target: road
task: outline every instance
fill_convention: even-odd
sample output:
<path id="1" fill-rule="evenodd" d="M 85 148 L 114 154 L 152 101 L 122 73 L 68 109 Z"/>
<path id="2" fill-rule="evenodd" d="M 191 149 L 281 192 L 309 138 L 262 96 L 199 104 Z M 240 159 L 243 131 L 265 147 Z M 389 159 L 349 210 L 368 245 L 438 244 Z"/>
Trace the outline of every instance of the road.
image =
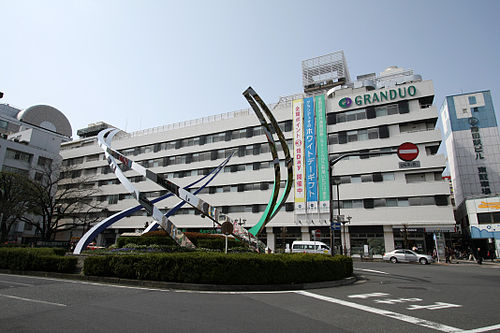
<path id="1" fill-rule="evenodd" d="M 426 265 L 355 262 L 355 272 L 364 278 L 350 286 L 299 291 L 269 292 L 198 292 L 141 288 L 28 276 L 0 274 L 0 332 L 218 332 L 442 332 L 500 332 L 500 319 L 498 315 L 500 266 L 467 264 L 461 265 Z"/>

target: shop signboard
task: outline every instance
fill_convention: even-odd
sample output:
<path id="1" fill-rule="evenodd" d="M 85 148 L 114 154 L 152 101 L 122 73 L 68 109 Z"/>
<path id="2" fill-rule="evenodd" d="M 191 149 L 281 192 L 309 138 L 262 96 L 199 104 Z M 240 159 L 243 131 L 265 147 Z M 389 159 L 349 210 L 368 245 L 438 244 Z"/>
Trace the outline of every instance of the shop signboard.
<path id="1" fill-rule="evenodd" d="M 317 171 L 316 148 L 316 133 L 315 128 L 314 105 L 314 100 L 312 96 L 308 98 L 304 98 L 304 124 L 305 164 L 306 188 L 306 205 L 308 213 L 318 213 L 318 188 Z"/>
<path id="2" fill-rule="evenodd" d="M 292 117 L 294 125 L 293 133 L 294 137 L 294 191 L 295 197 L 294 201 L 295 207 L 295 213 L 300 214 L 305 214 L 306 210 L 305 203 L 305 188 L 304 165 L 304 147 L 303 114 L 303 102 L 301 98 L 292 102 Z"/>
<path id="3" fill-rule="evenodd" d="M 325 95 L 320 95 L 315 97 L 316 124 L 317 126 L 317 147 L 318 169 L 318 181 L 319 203 L 319 211 L 322 213 L 328 213 L 330 208 L 330 179 L 328 163 L 328 152 L 326 110 L 325 105 Z"/>

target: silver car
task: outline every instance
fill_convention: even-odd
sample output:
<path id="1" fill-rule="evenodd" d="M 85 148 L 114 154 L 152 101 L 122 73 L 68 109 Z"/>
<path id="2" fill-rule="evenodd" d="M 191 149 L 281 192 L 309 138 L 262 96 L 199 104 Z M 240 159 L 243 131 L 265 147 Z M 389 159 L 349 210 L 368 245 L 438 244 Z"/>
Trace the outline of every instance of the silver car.
<path id="1" fill-rule="evenodd" d="M 431 264 L 435 260 L 429 255 L 420 254 L 408 249 L 399 249 L 389 252 L 385 253 L 382 260 L 393 262 L 391 263 L 404 262 L 418 262 L 421 264 Z"/>

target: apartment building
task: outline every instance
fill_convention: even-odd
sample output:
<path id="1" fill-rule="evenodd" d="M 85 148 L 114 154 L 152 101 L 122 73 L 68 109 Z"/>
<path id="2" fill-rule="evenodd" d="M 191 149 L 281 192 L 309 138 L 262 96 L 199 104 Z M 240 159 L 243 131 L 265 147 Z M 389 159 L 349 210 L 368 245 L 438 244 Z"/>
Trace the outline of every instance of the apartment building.
<path id="1" fill-rule="evenodd" d="M 299 182 L 296 164 L 294 188 L 285 205 L 259 236 L 273 251 L 282 251 L 296 239 L 308 240 L 313 238 L 327 242 L 330 238 L 330 208 L 350 219 L 341 232 L 334 231 L 335 246 L 344 245 L 353 254 L 380 255 L 397 247 L 417 245 L 422 251 L 431 251 L 446 234 L 456 229 L 449 197 L 449 185 L 440 178 L 445 166 L 445 157 L 437 154 L 441 139 L 440 132 L 434 128 L 438 117 L 436 108 L 432 105 L 434 94 L 433 84 L 408 70 L 392 67 L 381 73 L 358 76 L 357 81 L 351 82 L 343 53 L 332 54 L 303 61 L 304 92 L 281 98 L 278 102 L 269 105 L 283 132 L 296 163 L 300 160 L 306 170 L 318 171 L 302 175 L 313 182 Z M 112 141 L 112 147 L 137 162 L 183 187 L 206 174 L 231 154 L 236 153 L 222 171 L 198 196 L 218 208 L 245 227 L 251 227 L 258 221 L 270 199 L 274 178 L 272 159 L 264 132 L 252 110 L 246 109 L 179 123 L 166 125 L 131 133 L 122 132 Z M 61 151 L 65 165 L 72 165 L 79 170 L 72 176 L 91 175 L 96 179 L 90 186 L 100 187 L 101 192 L 93 199 L 105 204 L 108 216 L 137 204 L 110 170 L 96 139 L 97 132 L 111 125 L 95 123 L 79 131 L 80 139 L 62 144 Z M 110 245 L 120 233 L 141 230 L 153 220 L 144 211 L 140 211 L 113 224 L 98 240 L 102 244 Z M 186 205 L 169 219 L 179 227 L 191 231 L 216 232 L 216 228 L 210 220 L 201 216 L 192 208 Z M 316 142 L 317 133 L 310 133 L 316 126 L 305 122 L 303 116 L 296 117 L 297 106 L 325 128 L 326 144 L 316 144 L 313 150 L 303 150 L 309 157 L 298 156 L 298 137 Z M 152 199 L 167 193 L 164 189 L 129 170 L 124 174 L 142 192 Z M 395 154 L 379 153 L 393 151 L 403 142 L 414 142 L 421 151 L 415 161 L 401 162 Z M 368 156 L 350 156 L 333 165 L 333 179 L 340 184 L 334 185 L 325 174 L 324 165 L 311 163 L 311 156 L 330 160 L 354 152 L 373 153 Z M 174 206 L 179 199 L 170 198 L 156 204 L 163 212 Z M 286 176 L 283 151 L 278 151 L 282 168 L 281 188 L 285 186 Z M 311 191 L 323 192 L 323 196 L 313 196 Z M 324 124 L 321 116 L 316 111 L 324 112 Z M 301 134 L 296 131 L 302 121 Z"/>
<path id="2" fill-rule="evenodd" d="M 62 112 L 48 105 L 37 105 L 24 109 L 17 108 L 7 104 L 0 104 L 0 165 L 3 171 L 14 172 L 24 174 L 35 180 L 40 180 L 49 166 L 53 166 L 52 170 L 57 171 L 57 167 L 61 160 L 59 153 L 61 143 L 70 140 L 72 133 L 71 125 Z M 11 241 L 28 243 L 36 237 L 34 229 L 30 226 L 19 221 L 9 235 Z"/>

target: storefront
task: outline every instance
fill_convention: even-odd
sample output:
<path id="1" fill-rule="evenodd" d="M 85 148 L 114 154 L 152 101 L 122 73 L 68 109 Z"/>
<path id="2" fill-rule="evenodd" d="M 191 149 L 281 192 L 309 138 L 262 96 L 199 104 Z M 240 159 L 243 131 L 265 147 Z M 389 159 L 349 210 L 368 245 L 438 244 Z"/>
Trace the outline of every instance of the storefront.
<path id="1" fill-rule="evenodd" d="M 470 231 L 472 242 L 474 246 L 474 251 L 481 247 L 481 255 L 486 258 L 490 259 L 493 257 L 500 258 L 500 197 L 485 197 L 483 198 L 475 199 L 466 201 L 466 205 L 467 213 L 470 225 Z"/>

